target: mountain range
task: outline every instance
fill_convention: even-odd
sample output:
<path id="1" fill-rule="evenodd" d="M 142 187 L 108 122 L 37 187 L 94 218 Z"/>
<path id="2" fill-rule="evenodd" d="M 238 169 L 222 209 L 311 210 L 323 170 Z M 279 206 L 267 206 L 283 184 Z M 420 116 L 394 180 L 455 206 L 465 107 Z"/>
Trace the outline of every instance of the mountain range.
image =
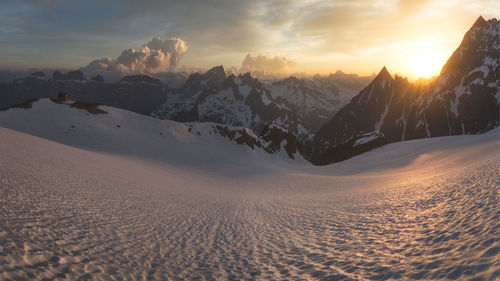
<path id="1" fill-rule="evenodd" d="M 440 75 L 428 81 L 409 82 L 406 78 L 391 75 L 385 67 L 374 77 L 361 77 L 340 72 L 326 76 L 315 76 L 310 79 L 292 77 L 274 81 L 260 81 L 249 74 L 227 75 L 222 66 L 217 66 L 204 73 L 193 73 L 177 87 L 172 87 L 155 78 L 144 75 L 125 76 L 117 83 L 106 83 L 102 77 L 96 75 L 88 81 L 80 70 L 63 73 L 55 71 L 50 79 L 42 72 L 35 72 L 26 78 L 14 80 L 10 83 L 0 83 L 0 108 L 5 110 L 13 107 L 30 108 L 38 98 L 52 98 L 55 103 L 74 103 L 73 99 L 84 105 L 107 105 L 162 119 L 166 119 L 184 123 L 190 128 L 199 127 L 198 123 L 206 121 L 210 129 L 194 130 L 193 134 L 218 134 L 236 144 L 243 144 L 253 149 L 261 149 L 269 154 L 284 151 L 291 159 L 303 158 L 316 165 L 323 165 L 344 160 L 384 144 L 414 139 L 453 135 L 482 133 L 499 126 L 500 82 L 499 58 L 500 50 L 500 23 L 495 18 L 487 21 L 480 16 L 466 34 L 462 42 L 443 67 Z"/>
<path id="2" fill-rule="evenodd" d="M 313 141 L 308 144 L 307 158 L 314 164 L 326 164 L 343 160 L 360 152 L 355 139 L 370 137 L 370 142 L 364 143 L 365 148 L 360 150 L 371 149 L 375 145 L 414 139 L 464 134 L 475 134 L 487 131 L 499 126 L 500 80 L 499 62 L 500 50 L 500 23 L 495 19 L 486 21 L 480 16 L 465 35 L 462 42 L 443 67 L 440 75 L 428 83 L 410 83 L 407 79 L 398 76 L 392 77 L 385 66 L 370 84 L 357 95 L 330 120 L 323 125 L 316 133 Z"/>
<path id="3" fill-rule="evenodd" d="M 99 75 L 87 80 L 81 70 L 62 73 L 56 70 L 50 79 L 42 72 L 35 72 L 23 79 L 16 79 L 9 83 L 0 83 L 0 110 L 38 98 L 56 98 L 61 93 L 68 93 L 78 101 L 102 104 L 128 110 L 162 119 L 167 119 L 183 122 L 212 122 L 232 126 L 248 128 L 259 134 L 272 125 L 290 133 L 302 140 L 311 138 L 316 130 L 344 105 L 361 89 L 368 84 L 372 77 L 363 77 L 338 71 L 325 77 L 317 75 L 310 79 L 291 77 L 281 80 L 266 82 L 259 81 L 248 73 L 236 76 L 226 74 L 222 66 L 217 66 L 204 73 L 193 73 L 179 88 L 172 88 L 158 79 L 145 75 L 136 75 L 126 76 L 116 83 L 105 83 Z"/>
<path id="4" fill-rule="evenodd" d="M 327 77 L 316 77 L 312 79 L 300 79 L 292 77 L 269 83 L 264 83 L 253 77 L 248 73 L 237 76 L 232 75 L 226 76 L 223 66 L 217 66 L 202 74 L 192 74 L 181 88 L 171 90 L 168 95 L 166 103 L 152 113 L 153 117 L 184 122 L 212 122 L 246 127 L 258 133 L 271 125 L 279 126 L 294 134 L 300 139 L 311 138 L 315 131 L 354 96 L 358 88 L 362 88 L 366 79 L 356 76 L 350 77 L 346 83 L 340 79 L 342 73 L 333 74 Z"/>

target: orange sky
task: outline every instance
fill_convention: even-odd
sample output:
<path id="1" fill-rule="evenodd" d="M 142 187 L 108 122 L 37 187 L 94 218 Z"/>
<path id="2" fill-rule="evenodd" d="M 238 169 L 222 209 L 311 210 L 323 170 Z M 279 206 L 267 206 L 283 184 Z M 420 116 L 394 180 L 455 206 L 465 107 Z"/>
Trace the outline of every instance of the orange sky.
<path id="1" fill-rule="evenodd" d="M 263 45 L 261 49 L 253 51 L 252 54 L 265 54 L 269 56 L 283 56 L 295 62 L 295 66 L 287 70 L 291 72 L 321 73 L 325 74 L 339 70 L 366 75 L 376 73 L 385 65 L 392 74 L 400 74 L 414 80 L 420 77 L 428 78 L 439 74 L 441 68 L 451 54 L 459 45 L 465 33 L 480 15 L 488 19 L 500 14 L 500 1 L 448 0 L 442 1 L 420 0 L 402 0 L 398 1 L 297 1 L 291 7 L 276 28 L 268 28 L 262 32 L 272 35 L 272 42 Z M 220 56 L 216 56 L 213 63 L 217 60 L 226 60 L 234 55 L 234 60 L 224 66 L 238 65 L 244 53 L 232 52 Z M 186 54 L 186 59 L 189 63 L 190 58 Z"/>
<path id="2" fill-rule="evenodd" d="M 257 0 L 213 0 L 209 1 L 191 0 L 174 1 L 150 0 L 97 0 L 77 1 L 67 0 L 31 1 L 5 0 L 0 11 L 0 69 L 45 68 L 63 68 L 67 69 L 84 67 L 94 60 L 109 57 L 115 59 L 125 50 L 132 48 L 139 50 L 156 36 L 166 40 L 173 38 L 187 47 L 180 53 L 175 53 L 175 62 L 159 64 L 168 66 L 164 71 L 184 69 L 183 67 L 200 67 L 205 69 L 218 65 L 239 70 L 257 69 L 266 72 L 294 73 L 299 72 L 327 74 L 338 70 L 365 75 L 376 73 L 385 65 L 391 73 L 406 76 L 413 80 L 421 76 L 430 77 L 439 73 L 441 67 L 460 43 L 465 33 L 480 15 L 487 19 L 500 15 L 500 1 L 496 0 Z"/>

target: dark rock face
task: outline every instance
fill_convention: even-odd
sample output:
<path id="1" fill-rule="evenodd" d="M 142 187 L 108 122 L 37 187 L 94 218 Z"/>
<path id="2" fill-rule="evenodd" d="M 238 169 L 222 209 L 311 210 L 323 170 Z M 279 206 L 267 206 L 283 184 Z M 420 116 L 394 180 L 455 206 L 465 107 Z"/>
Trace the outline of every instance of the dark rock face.
<path id="1" fill-rule="evenodd" d="M 104 80 L 103 76 L 100 75 L 96 75 L 92 77 L 91 80 L 91 81 L 101 83 L 105 82 L 104 81 Z"/>
<path id="2" fill-rule="evenodd" d="M 250 130 L 245 128 L 243 129 L 239 129 L 222 125 L 214 125 L 214 132 L 221 135 L 238 144 L 246 145 L 252 149 L 262 149 L 268 153 L 271 154 L 279 153 L 281 151 L 285 151 L 290 159 L 295 159 L 297 153 L 301 154 L 302 147 L 295 135 L 290 133 L 283 128 L 273 125 L 265 128 L 261 135 L 257 136 Z"/>
<path id="3" fill-rule="evenodd" d="M 1 109 L 2 110 L 6 110 L 10 108 L 17 108 L 28 109 L 32 108 L 33 103 L 38 101 L 40 99 L 38 98 L 32 98 L 34 99 L 30 99 L 22 103 L 13 105 L 7 108 Z"/>
<path id="4" fill-rule="evenodd" d="M 56 102 L 59 103 L 70 102 L 74 102 L 74 100 L 69 94 L 60 92 L 62 93 L 59 93 L 56 99 L 52 99 Z"/>
<path id="5" fill-rule="evenodd" d="M 78 101 L 76 101 L 69 105 L 72 107 L 85 110 L 91 114 L 107 114 L 107 112 L 103 110 L 98 108 L 99 104 L 94 103 L 90 103 Z"/>
<path id="6" fill-rule="evenodd" d="M 72 71 L 70 71 L 64 74 L 56 70 L 56 71 L 53 72 L 53 77 L 52 75 L 53 80 L 69 80 L 82 81 L 86 80 L 82 71 L 78 70 Z"/>
<path id="7" fill-rule="evenodd" d="M 202 75 L 202 79 L 206 81 L 210 84 L 217 85 L 217 84 L 225 81 L 226 79 L 226 75 L 223 66 L 221 65 L 222 66 L 218 66 L 214 67 Z"/>
<path id="8" fill-rule="evenodd" d="M 71 107 L 85 110 L 90 113 L 93 114 L 107 114 L 107 112 L 98 108 L 99 104 L 95 103 L 91 103 L 79 101 L 75 101 L 75 99 L 70 95 L 66 93 L 59 93 L 57 97 L 58 98 L 49 99 L 52 101 L 59 104 L 65 104 L 70 106 Z"/>
<path id="9" fill-rule="evenodd" d="M 344 107 L 327 123 L 316 133 L 315 138 L 322 139 L 324 145 L 336 145 L 344 143 L 359 134 L 367 133 L 375 131 L 381 131 L 387 117 L 396 117 L 402 109 L 401 103 L 411 102 L 412 99 L 416 98 L 413 89 L 407 80 L 397 77 L 393 79 L 384 66 L 379 74 L 375 78 L 370 85 L 353 98 L 349 104 Z M 385 136 L 394 134 L 395 138 L 398 134 L 394 132 L 384 132 Z M 391 131 L 392 127 L 386 126 L 384 131 Z M 394 107 L 394 112 L 389 112 L 390 106 Z M 394 97 L 395 92 L 401 93 L 398 97 Z M 397 99 L 402 98 L 402 100 Z"/>
<path id="10" fill-rule="evenodd" d="M 413 139 L 463 134 L 474 134 L 484 132 L 499 126 L 500 74 L 499 69 L 500 45 L 499 41 L 500 31 L 500 23 L 495 19 L 485 21 L 481 16 L 466 34 L 460 46 L 453 54 L 443 68 L 439 76 L 427 84 L 417 83 L 413 84 L 397 76 L 393 78 L 384 67 L 373 81 L 344 107 L 329 121 L 319 129 L 313 140 L 306 145 L 307 159 L 316 164 L 325 164 L 339 161 L 342 149 L 356 135 L 372 132 L 383 134 L 387 143 Z"/>
<path id="11" fill-rule="evenodd" d="M 66 93 L 59 93 L 57 98 L 50 98 L 51 101 L 59 104 L 63 104 L 71 107 L 85 110 L 89 113 L 94 114 L 107 114 L 107 112 L 97 107 L 101 104 L 94 103 L 90 103 L 81 101 L 77 101 L 70 95 Z M 28 109 L 32 108 L 32 104 L 40 100 L 40 98 L 34 98 L 25 102 L 11 106 L 1 110 L 7 110 L 11 108 L 17 108 Z"/>
<path id="12" fill-rule="evenodd" d="M 35 77 L 43 79 L 45 79 L 45 74 L 43 72 L 39 71 L 35 72 L 34 72 L 30 74 L 31 77 Z"/>
<path id="13" fill-rule="evenodd" d="M 189 73 L 185 72 L 174 72 L 170 71 L 168 72 L 164 72 L 155 74 L 155 77 L 160 79 L 163 83 L 167 85 L 171 88 L 179 88 L 183 86 L 189 76 Z"/>
<path id="14" fill-rule="evenodd" d="M 140 83 L 149 84 L 161 87 L 163 86 L 163 83 L 159 80 L 155 78 L 145 75 L 129 75 L 131 76 L 126 76 L 121 79 L 120 82 L 121 83 L 129 83 L 133 84 Z"/>
<path id="15" fill-rule="evenodd" d="M 370 133 L 357 135 L 343 143 L 335 146 L 329 146 L 320 154 L 314 154 L 314 158 L 309 159 L 313 164 L 318 165 L 326 165 L 332 163 L 343 161 L 350 158 L 363 153 L 380 146 L 387 144 L 387 138 L 383 134 L 375 132 Z"/>
<path id="16" fill-rule="evenodd" d="M 222 88 L 227 77 L 222 66 L 217 66 L 202 74 L 198 73 L 194 73 L 190 75 L 184 84 L 177 92 L 178 93 L 186 97 L 190 97 L 200 91 L 214 89 Z"/>
<path id="17" fill-rule="evenodd" d="M 264 149 L 269 153 L 275 153 L 279 151 L 284 148 L 287 153 L 289 158 L 295 159 L 294 155 L 298 152 L 298 153 L 302 154 L 302 144 L 297 139 L 295 135 L 287 131 L 282 128 L 275 126 L 269 126 L 263 130 L 261 137 L 268 145 Z"/>
<path id="18" fill-rule="evenodd" d="M 55 80 L 67 80 L 63 78 L 65 78 L 65 75 L 63 74 L 57 70 L 53 72 L 52 79 Z"/>

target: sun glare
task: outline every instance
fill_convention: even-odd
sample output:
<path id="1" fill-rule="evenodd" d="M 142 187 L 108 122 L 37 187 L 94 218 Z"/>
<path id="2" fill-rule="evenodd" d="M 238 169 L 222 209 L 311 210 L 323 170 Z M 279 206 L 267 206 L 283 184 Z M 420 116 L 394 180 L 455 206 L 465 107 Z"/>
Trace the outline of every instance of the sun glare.
<path id="1" fill-rule="evenodd" d="M 408 68 L 415 78 L 429 78 L 435 75 L 438 75 L 443 63 L 442 60 L 437 51 L 430 49 L 424 48 L 416 50 L 417 51 L 410 56 L 409 64 Z"/>

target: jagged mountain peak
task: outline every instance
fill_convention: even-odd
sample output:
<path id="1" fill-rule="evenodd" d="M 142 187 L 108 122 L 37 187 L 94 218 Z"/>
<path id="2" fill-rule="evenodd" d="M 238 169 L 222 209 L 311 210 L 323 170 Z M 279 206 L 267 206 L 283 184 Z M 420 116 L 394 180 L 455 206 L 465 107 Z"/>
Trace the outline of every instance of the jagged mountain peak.
<path id="1" fill-rule="evenodd" d="M 86 79 L 82 71 L 80 70 L 69 71 L 66 73 L 61 73 L 60 71 L 56 70 L 53 72 L 52 79 L 55 80 L 73 80 L 82 81 L 86 80 Z"/>
<path id="2" fill-rule="evenodd" d="M 341 70 L 337 70 L 333 75 L 338 75 L 339 76 L 346 75 L 346 73 Z"/>
<path id="3" fill-rule="evenodd" d="M 242 75 L 241 74 L 237 77 L 240 78 L 243 83 L 244 84 L 256 87 L 259 83 L 259 80 L 256 78 L 252 77 L 250 72 L 248 72 Z"/>
<path id="4" fill-rule="evenodd" d="M 250 72 L 245 72 L 247 73 L 241 74 L 238 76 L 242 79 L 253 79 L 253 77 L 252 77 Z"/>
<path id="5" fill-rule="evenodd" d="M 137 74 L 133 75 L 125 76 L 120 80 L 120 83 L 140 83 L 149 84 L 157 86 L 162 86 L 163 84 L 160 80 L 150 76 L 142 74 Z"/>
<path id="6" fill-rule="evenodd" d="M 494 33 L 498 34 L 498 30 L 499 28 L 497 19 L 495 18 L 490 19 L 487 21 L 481 16 L 480 16 L 471 27 L 464 36 L 462 43 L 459 47 L 463 47 L 467 45 L 472 41 L 478 40 L 477 35 L 482 36 L 484 32 L 488 29 L 498 29 Z M 482 31 L 480 32 L 478 34 L 478 31 Z"/>
<path id="7" fill-rule="evenodd" d="M 41 77 L 45 77 L 45 74 L 41 71 L 36 71 L 38 72 L 34 72 L 30 74 L 30 76 Z"/>
<path id="8" fill-rule="evenodd" d="M 294 76 L 289 76 L 291 77 L 288 77 L 282 80 L 281 81 L 286 84 L 290 84 L 294 85 L 301 84 L 302 81 L 303 83 L 303 80 L 298 78 Z"/>
<path id="9" fill-rule="evenodd" d="M 450 57 L 443 67 L 440 75 L 444 75 L 447 74 L 451 76 L 454 72 L 464 73 L 483 64 L 483 59 L 490 58 L 493 62 L 498 61 L 498 50 L 500 46 L 499 42 L 500 32 L 500 25 L 496 18 L 486 21 L 480 16 L 464 36 L 460 45 Z"/>
<path id="10" fill-rule="evenodd" d="M 199 73 L 194 73 L 190 75 L 189 76 L 186 80 L 183 87 L 185 88 L 190 86 L 188 85 L 192 85 L 195 81 L 198 81 L 202 79 L 202 75 Z"/>
<path id="11" fill-rule="evenodd" d="M 223 81 L 227 78 L 226 77 L 225 71 L 222 65 L 220 65 L 212 68 L 206 72 L 202 75 L 204 79 L 210 80 L 213 81 Z"/>
<path id="12" fill-rule="evenodd" d="M 375 78 L 374 80 L 392 80 L 392 76 L 391 75 L 385 66 L 384 66 L 379 73 Z"/>
<path id="13" fill-rule="evenodd" d="M 369 86 L 370 89 L 373 89 L 373 86 L 377 85 L 383 88 L 392 83 L 394 80 L 390 73 L 388 71 L 386 67 L 384 66 L 378 74 L 372 81 Z"/>
<path id="14" fill-rule="evenodd" d="M 476 20 L 472 27 L 472 28 L 482 26 L 487 23 L 485 19 L 480 15 Z"/>
<path id="15" fill-rule="evenodd" d="M 407 77 L 406 76 L 402 76 L 395 74 L 394 77 L 394 81 L 397 82 L 401 82 L 409 84 L 410 83 Z M 421 79 L 421 82 L 425 80 L 424 78 L 422 81 Z"/>
<path id="16" fill-rule="evenodd" d="M 186 93 L 190 96 L 198 91 L 202 90 L 204 88 L 210 88 L 217 87 L 224 83 L 227 78 L 224 69 L 222 65 L 214 67 L 202 74 L 196 73 L 191 74 L 185 82 L 182 88 L 181 87 L 182 91 Z"/>

